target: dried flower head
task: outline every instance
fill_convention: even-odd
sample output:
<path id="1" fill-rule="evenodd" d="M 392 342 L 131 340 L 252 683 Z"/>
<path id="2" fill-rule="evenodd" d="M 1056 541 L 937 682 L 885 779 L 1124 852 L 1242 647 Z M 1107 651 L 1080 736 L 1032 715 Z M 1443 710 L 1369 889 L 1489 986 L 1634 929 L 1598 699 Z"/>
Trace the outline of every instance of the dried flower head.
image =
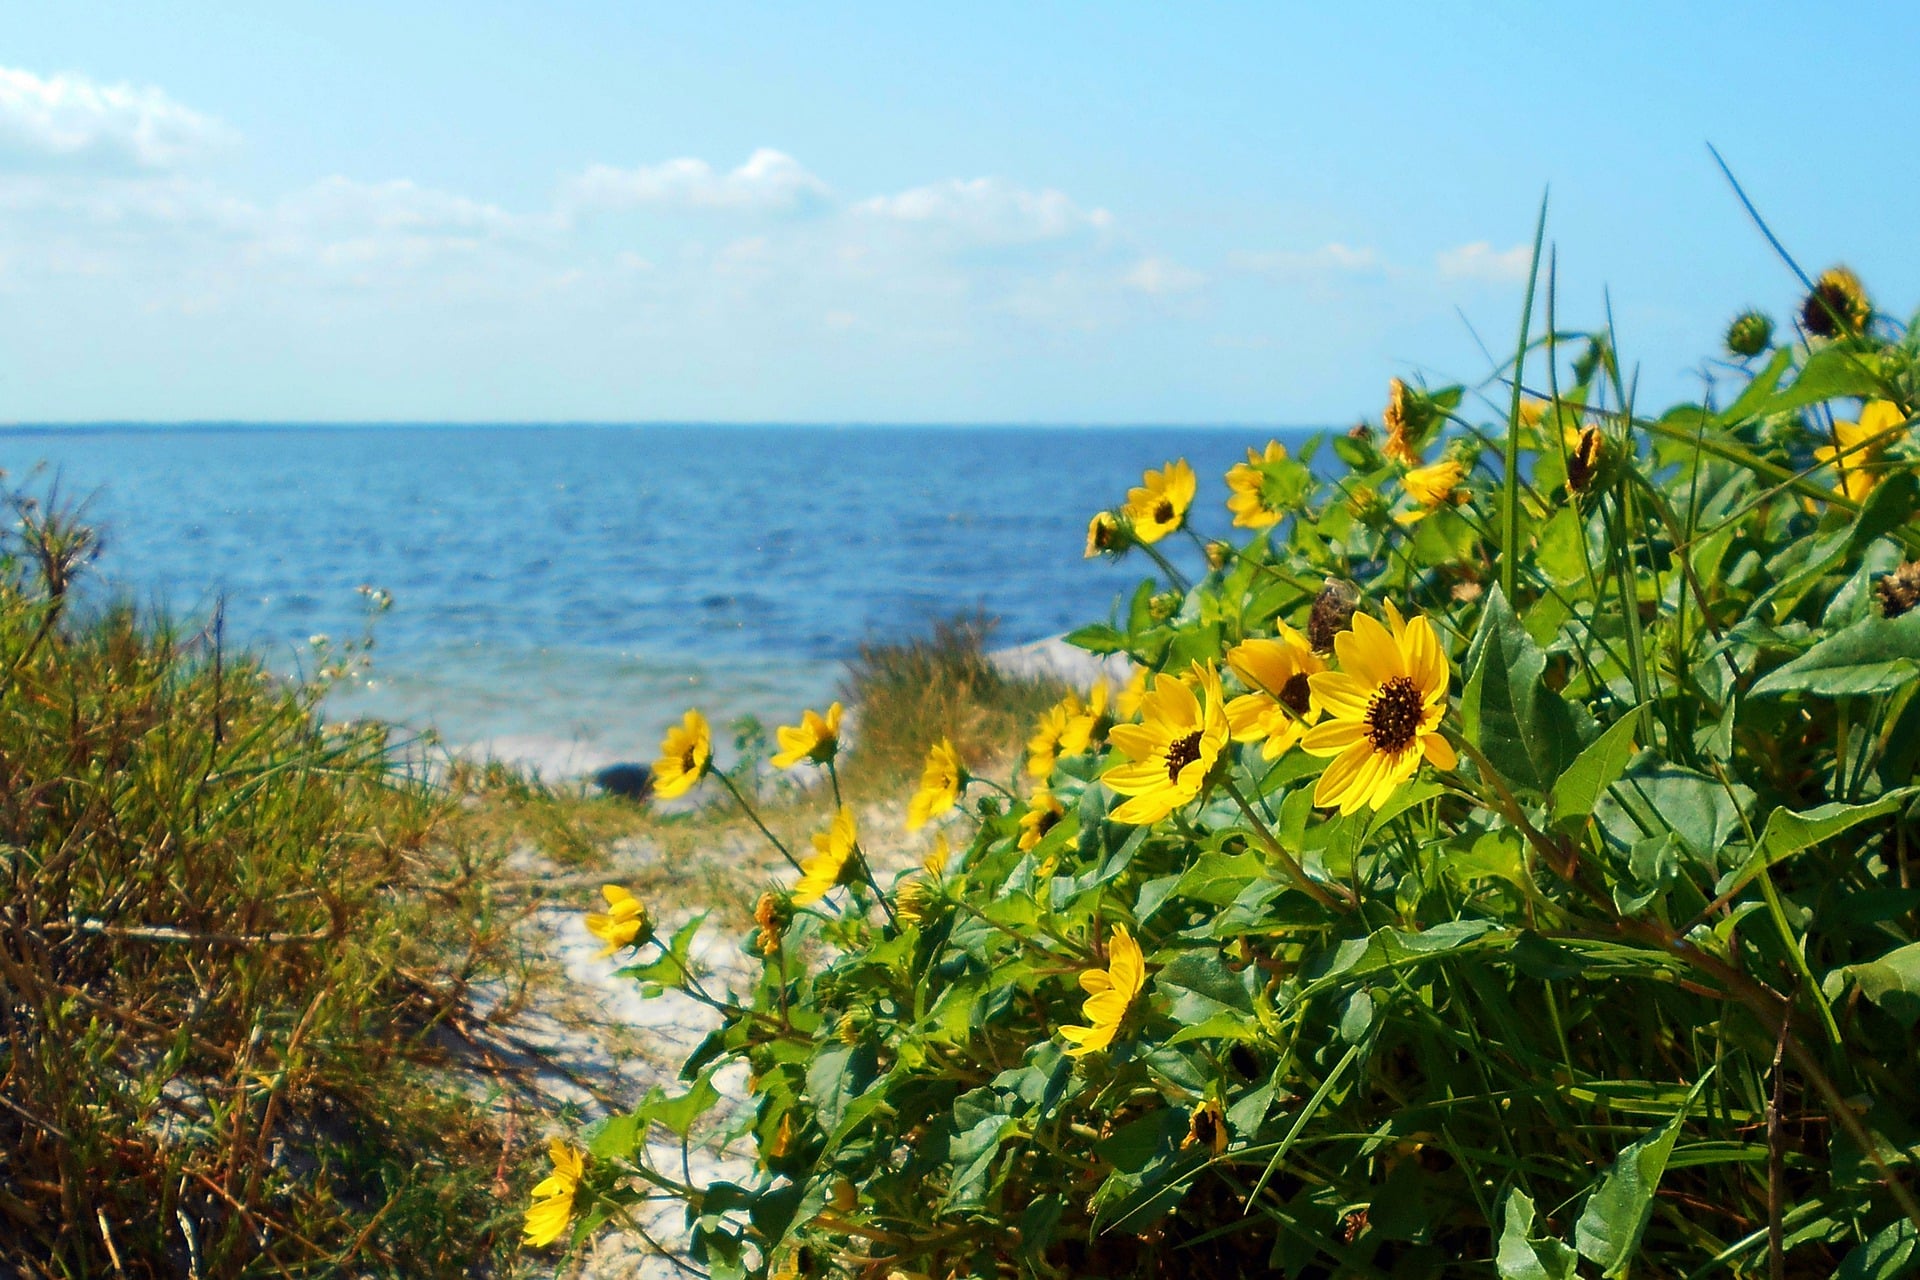
<path id="1" fill-rule="evenodd" d="M 1906 614 L 1920 604 L 1920 561 L 1907 561 L 1889 573 L 1874 580 L 1874 590 L 1884 618 L 1895 618 Z"/>

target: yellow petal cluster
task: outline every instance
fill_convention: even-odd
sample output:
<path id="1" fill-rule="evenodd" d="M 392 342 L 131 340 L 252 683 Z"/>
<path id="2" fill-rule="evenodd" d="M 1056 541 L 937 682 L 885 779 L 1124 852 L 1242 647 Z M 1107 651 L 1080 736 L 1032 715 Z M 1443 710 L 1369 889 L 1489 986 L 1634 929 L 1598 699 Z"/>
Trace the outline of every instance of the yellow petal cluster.
<path id="1" fill-rule="evenodd" d="M 589 913 L 585 919 L 586 928 L 605 943 L 601 956 L 608 956 L 624 947 L 635 945 L 644 938 L 649 925 L 648 915 L 642 902 L 621 885 L 607 884 L 602 886 L 602 895 L 608 905 L 606 913 Z"/>
<path id="2" fill-rule="evenodd" d="M 801 863 L 802 876 L 795 886 L 791 900 L 795 906 L 810 906 L 845 879 L 857 850 L 857 827 L 854 813 L 850 806 L 842 805 L 828 830 L 811 837 L 815 852 Z"/>
<path id="3" fill-rule="evenodd" d="M 1413 524 L 1438 508 L 1456 503 L 1466 496 L 1460 486 L 1465 474 L 1465 467 L 1456 460 L 1445 459 L 1434 464 L 1409 470 L 1402 478 L 1403 488 L 1416 504 L 1415 508 L 1396 517 L 1401 524 Z"/>
<path id="4" fill-rule="evenodd" d="M 1899 430 L 1907 419 L 1894 402 L 1874 399 L 1864 405 L 1858 421 L 1836 421 L 1833 425 L 1833 444 L 1814 449 L 1815 459 L 1835 467 L 1838 479 L 1837 489 L 1854 502 L 1862 502 L 1878 482 L 1879 462 L 1887 447 L 1904 435 Z"/>
<path id="5" fill-rule="evenodd" d="M 1043 713 L 1028 744 L 1028 774 L 1043 781 L 1050 776 L 1059 758 L 1084 753 L 1104 728 L 1110 693 L 1106 683 L 1102 681 L 1095 685 L 1084 703 L 1077 693 L 1071 693 Z"/>
<path id="6" fill-rule="evenodd" d="M 1110 815 L 1116 822 L 1148 826 L 1198 797 L 1228 741 L 1229 734 L 1218 670 L 1195 663 L 1191 681 L 1161 677 L 1142 700 L 1142 723 L 1114 726 L 1109 739 L 1127 758 L 1103 772 L 1102 781 L 1112 790 L 1129 798 Z"/>
<path id="7" fill-rule="evenodd" d="M 1080 1056 L 1107 1048 L 1113 1040 L 1133 1000 L 1143 988 L 1145 979 L 1144 958 L 1141 949 L 1124 925 L 1115 924 L 1108 947 L 1108 966 L 1104 969 L 1088 969 L 1079 974 L 1079 985 L 1089 994 L 1082 1011 L 1088 1025 L 1063 1025 L 1058 1030 L 1069 1046 L 1065 1051 L 1070 1056 Z"/>
<path id="8" fill-rule="evenodd" d="M 930 748 L 922 773 L 920 786 L 909 803 L 907 827 L 916 831 L 932 818 L 953 808 L 969 776 L 950 741 L 943 738 Z"/>
<path id="9" fill-rule="evenodd" d="M 1142 485 L 1130 489 L 1127 501 L 1122 509 L 1134 536 L 1141 543 L 1154 544 L 1181 527 L 1195 496 L 1197 485 L 1195 474 L 1184 458 L 1167 463 L 1162 469 L 1145 471 Z"/>
<path id="10" fill-rule="evenodd" d="M 1454 748 L 1436 731 L 1445 711 L 1451 668 L 1430 623 L 1422 615 L 1406 621 L 1389 601 L 1386 626 L 1366 614 L 1355 614 L 1351 627 L 1334 638 L 1340 669 L 1309 676 L 1311 703 L 1327 718 L 1304 734 L 1300 746 L 1310 754 L 1334 757 L 1315 786 L 1314 804 L 1351 814 L 1366 806 L 1378 810 L 1425 758 L 1444 769 L 1457 764 Z"/>
<path id="11" fill-rule="evenodd" d="M 1023 851 L 1033 849 L 1040 841 L 1064 816 L 1064 810 L 1057 799 L 1046 787 L 1036 789 L 1028 801 L 1026 810 L 1019 819 L 1021 833 L 1018 840 L 1018 848 Z"/>
<path id="12" fill-rule="evenodd" d="M 563 1232 L 572 1215 L 575 1195 L 584 1173 L 585 1153 L 558 1137 L 550 1140 L 548 1150 L 553 1172 L 531 1190 L 532 1203 L 526 1212 L 523 1238 L 527 1244 L 537 1247 L 549 1244 Z"/>
<path id="13" fill-rule="evenodd" d="M 776 735 L 781 750 L 771 758 L 776 768 L 789 769 L 806 759 L 817 764 L 826 764 L 837 752 L 843 708 L 841 703 L 834 701 L 823 716 L 810 709 L 805 709 L 799 726 L 779 726 Z"/>
<path id="14" fill-rule="evenodd" d="M 1278 624 L 1278 637 L 1249 639 L 1227 653 L 1228 667 L 1252 690 L 1226 703 L 1226 713 L 1230 734 L 1236 742 L 1261 742 L 1263 759 L 1275 760 L 1297 743 L 1321 716 L 1311 704 L 1310 677 L 1328 669 L 1325 660 L 1311 648 L 1304 636 L 1284 623 Z"/>
<path id="15" fill-rule="evenodd" d="M 1118 519 L 1112 512 L 1103 510 L 1095 513 L 1089 521 L 1083 558 L 1091 559 L 1098 555 L 1119 549 L 1121 541 L 1121 529 Z"/>
<path id="16" fill-rule="evenodd" d="M 1264 467 L 1284 462 L 1288 456 L 1286 448 L 1277 441 L 1269 441 L 1263 452 L 1248 448 L 1246 462 L 1232 467 L 1226 474 L 1226 482 L 1231 492 L 1226 504 L 1233 513 L 1233 526 L 1265 530 L 1280 522 L 1286 513 L 1266 504 L 1264 488 L 1267 478 Z"/>
<path id="17" fill-rule="evenodd" d="M 652 770 L 653 790 L 657 798 L 672 799 L 685 794 L 704 778 L 712 763 L 711 730 L 704 716 L 697 709 L 685 712 L 682 723 L 669 729 L 662 740 L 659 759 L 654 762 Z"/>

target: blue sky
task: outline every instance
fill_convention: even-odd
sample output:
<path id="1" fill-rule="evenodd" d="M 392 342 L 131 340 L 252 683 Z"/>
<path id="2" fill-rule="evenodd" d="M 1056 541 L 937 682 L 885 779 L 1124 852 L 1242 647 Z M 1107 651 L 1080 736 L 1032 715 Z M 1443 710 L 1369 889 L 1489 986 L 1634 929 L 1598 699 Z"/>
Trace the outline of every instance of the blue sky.
<path id="1" fill-rule="evenodd" d="M 1920 50 L 1920 6 L 1430 5 L 506 5 L 462 4 L 0 5 L 0 420 L 636 420 L 1337 423 L 1376 412 L 1389 374 L 1473 380 L 1489 367 L 1474 342 L 1512 343 L 1535 209 L 1550 186 L 1563 324 L 1596 323 L 1609 289 L 1624 350 L 1651 397 L 1689 395 L 1728 315 L 1749 302 L 1786 314 L 1796 292 L 1706 155 L 1711 139 L 1809 270 L 1846 260 L 1896 315 L 1920 300 L 1907 66 Z"/>

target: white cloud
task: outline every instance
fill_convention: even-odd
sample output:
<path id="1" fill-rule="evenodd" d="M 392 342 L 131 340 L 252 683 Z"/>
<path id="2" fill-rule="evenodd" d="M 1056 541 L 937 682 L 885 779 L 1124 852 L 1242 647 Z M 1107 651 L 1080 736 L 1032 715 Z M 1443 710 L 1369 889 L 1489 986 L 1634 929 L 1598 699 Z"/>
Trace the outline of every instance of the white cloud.
<path id="1" fill-rule="evenodd" d="M 0 165 L 62 163 L 153 171 L 171 168 L 215 150 L 233 140 L 232 130 L 217 120 L 180 104 L 157 88 L 99 84 L 83 76 L 63 73 L 42 77 L 25 70 L 0 67 Z"/>
<path id="2" fill-rule="evenodd" d="M 1336 241 L 1309 251 L 1287 250 L 1236 253 L 1229 259 L 1236 268 L 1256 274 L 1287 276 L 1314 275 L 1332 272 L 1363 274 L 1380 273 L 1386 271 L 1386 264 L 1379 253 L 1371 247 L 1352 247 Z"/>
<path id="3" fill-rule="evenodd" d="M 792 157 L 768 147 L 756 150 L 744 164 L 723 175 L 702 159 L 682 158 L 626 170 L 607 165 L 593 165 L 569 184 L 565 201 L 574 207 L 620 209 L 655 207 L 679 210 L 783 211 L 826 196 L 829 188 Z"/>
<path id="4" fill-rule="evenodd" d="M 1152 296 L 1164 296 L 1190 292 L 1203 286 L 1207 279 L 1204 274 L 1185 267 L 1167 258 L 1150 256 L 1142 259 L 1123 276 L 1123 283 L 1128 287 Z"/>
<path id="5" fill-rule="evenodd" d="M 1513 283 L 1525 280 L 1532 260 L 1530 247 L 1522 243 L 1504 251 L 1496 251 L 1488 241 L 1477 241 L 1441 251 L 1435 256 L 1435 267 L 1441 279 L 1478 281 L 1489 283 Z"/>
<path id="6" fill-rule="evenodd" d="M 889 196 L 876 196 L 854 205 L 854 213 L 900 224 L 937 228 L 985 242 L 1015 243 L 1055 239 L 1082 232 L 1104 230 L 1112 226 L 1112 215 L 1103 208 L 1084 209 L 1063 193 L 1053 189 L 1029 190 L 994 177 L 967 180 L 955 179 L 914 188 Z"/>

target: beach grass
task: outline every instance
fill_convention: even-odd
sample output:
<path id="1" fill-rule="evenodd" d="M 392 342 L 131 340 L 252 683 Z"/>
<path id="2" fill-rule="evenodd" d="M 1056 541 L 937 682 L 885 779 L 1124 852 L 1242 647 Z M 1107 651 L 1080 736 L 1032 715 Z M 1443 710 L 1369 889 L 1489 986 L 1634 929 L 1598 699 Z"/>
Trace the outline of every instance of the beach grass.
<path id="1" fill-rule="evenodd" d="M 463 1027 L 480 1026 L 473 994 L 516 982 L 515 921 L 491 892 L 505 849 L 459 838 L 444 793 L 404 765 L 381 725 L 324 726 L 315 688 L 287 684 L 221 643 L 217 625 L 190 631 L 119 605 L 78 607 L 72 586 L 91 556 L 92 537 L 67 508 L 13 495 L 17 521 L 0 558 L 0 1266 L 23 1275 L 462 1275 L 510 1254 L 519 1158 L 479 1089 L 458 1087 Z"/>

